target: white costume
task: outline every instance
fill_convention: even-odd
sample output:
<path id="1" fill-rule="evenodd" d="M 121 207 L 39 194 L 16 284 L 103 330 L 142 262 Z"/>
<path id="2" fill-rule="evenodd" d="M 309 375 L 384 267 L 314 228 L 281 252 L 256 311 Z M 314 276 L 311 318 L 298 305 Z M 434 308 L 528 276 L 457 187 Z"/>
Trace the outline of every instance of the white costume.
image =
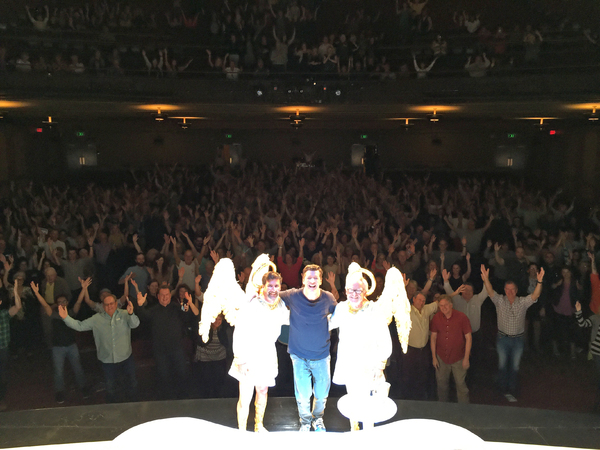
<path id="1" fill-rule="evenodd" d="M 359 311 L 351 311 L 349 301 L 339 303 L 330 321 L 330 329 L 339 328 L 339 339 L 337 360 L 333 379 L 333 383 L 355 387 L 363 387 L 367 390 L 373 382 L 385 381 L 375 377 L 382 377 L 386 362 L 392 351 L 392 343 L 388 326 L 394 315 L 396 319 L 399 339 L 406 353 L 411 324 L 410 317 L 410 304 L 408 300 L 402 275 L 398 269 L 394 268 L 387 271 L 385 287 L 377 302 L 366 301 Z M 349 266 L 349 277 L 354 272 L 367 272 L 354 263 Z"/>
<path id="2" fill-rule="evenodd" d="M 207 339 L 211 324 L 222 311 L 226 320 L 234 327 L 233 342 L 234 359 L 229 374 L 240 381 L 249 381 L 255 386 L 274 386 L 278 370 L 278 363 L 275 343 L 281 332 L 281 326 L 289 323 L 289 312 L 283 301 L 279 297 L 276 304 L 270 306 L 257 291 L 257 287 L 254 283 L 255 276 L 261 276 L 269 270 L 269 262 L 268 255 L 261 255 L 255 260 L 245 293 L 239 286 L 235 278 L 235 272 L 232 260 L 225 258 L 220 260 L 215 266 L 212 277 L 204 296 L 199 334 Z"/>
<path id="3" fill-rule="evenodd" d="M 281 326 L 289 323 L 289 311 L 280 298 L 273 309 L 260 295 L 254 297 L 237 311 L 237 317 L 233 324 L 235 327 L 233 337 L 233 345 L 234 359 L 229 374 L 241 382 L 244 376 L 255 386 L 274 386 L 276 377 L 278 373 L 278 361 L 275 343 L 281 332 Z"/>

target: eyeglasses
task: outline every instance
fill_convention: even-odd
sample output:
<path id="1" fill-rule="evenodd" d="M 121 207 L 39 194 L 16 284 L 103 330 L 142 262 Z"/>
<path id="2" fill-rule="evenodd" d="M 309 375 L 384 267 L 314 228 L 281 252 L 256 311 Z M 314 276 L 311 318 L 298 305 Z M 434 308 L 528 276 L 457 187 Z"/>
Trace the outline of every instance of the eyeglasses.
<path id="1" fill-rule="evenodd" d="M 362 295 L 363 292 L 365 292 L 361 289 L 346 289 L 346 292 L 349 294 Z"/>

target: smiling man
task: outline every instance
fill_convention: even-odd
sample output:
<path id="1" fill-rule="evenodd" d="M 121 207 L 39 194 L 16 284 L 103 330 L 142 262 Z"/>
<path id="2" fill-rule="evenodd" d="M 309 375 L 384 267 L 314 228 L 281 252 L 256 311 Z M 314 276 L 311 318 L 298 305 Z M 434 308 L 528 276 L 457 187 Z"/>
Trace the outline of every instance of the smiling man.
<path id="1" fill-rule="evenodd" d="M 290 326 L 288 350 L 291 358 L 293 367 L 295 392 L 301 424 L 300 431 L 305 432 L 310 431 L 311 424 L 315 431 L 322 432 L 326 431 L 323 421 L 323 416 L 329 392 L 331 380 L 330 373 L 330 336 L 328 328 L 328 316 L 334 312 L 336 304 L 334 296 L 330 293 L 319 289 L 322 282 L 322 269 L 316 265 L 307 265 L 302 272 L 303 287 L 299 289 L 291 289 L 281 293 L 281 298 L 290 309 Z M 312 411 L 310 402 L 314 391 L 314 401 Z"/>
<path id="2" fill-rule="evenodd" d="M 103 311 L 83 321 L 79 321 L 69 316 L 66 306 L 59 304 L 59 314 L 67 326 L 77 331 L 87 331 L 92 330 L 97 350 L 97 358 L 101 361 L 106 381 L 107 403 L 117 402 L 117 380 L 120 375 L 124 375 L 127 381 L 126 385 L 127 389 L 126 395 L 131 402 L 137 400 L 137 380 L 135 374 L 135 363 L 132 355 L 131 338 L 131 329 L 138 327 L 140 323 L 139 319 L 134 313 L 133 304 L 128 300 L 126 310 L 118 309 L 116 296 L 110 294 L 103 298 Z"/>

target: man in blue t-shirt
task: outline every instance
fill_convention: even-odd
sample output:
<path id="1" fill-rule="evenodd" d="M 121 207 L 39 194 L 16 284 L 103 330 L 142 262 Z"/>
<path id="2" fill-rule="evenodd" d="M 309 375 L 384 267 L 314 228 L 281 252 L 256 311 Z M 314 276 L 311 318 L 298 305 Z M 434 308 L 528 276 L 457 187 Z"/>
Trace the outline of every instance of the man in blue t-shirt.
<path id="1" fill-rule="evenodd" d="M 302 272 L 303 287 L 299 289 L 291 289 L 280 293 L 280 297 L 290 309 L 290 325 L 288 351 L 293 365 L 295 393 L 299 412 L 301 426 L 299 431 L 308 432 L 312 425 L 315 431 L 327 431 L 322 420 L 331 382 L 330 371 L 330 336 L 328 328 L 328 318 L 334 311 L 336 304 L 334 296 L 330 293 L 320 289 L 323 271 L 318 265 L 307 265 Z M 310 402 L 312 393 L 315 397 L 312 412 Z"/>

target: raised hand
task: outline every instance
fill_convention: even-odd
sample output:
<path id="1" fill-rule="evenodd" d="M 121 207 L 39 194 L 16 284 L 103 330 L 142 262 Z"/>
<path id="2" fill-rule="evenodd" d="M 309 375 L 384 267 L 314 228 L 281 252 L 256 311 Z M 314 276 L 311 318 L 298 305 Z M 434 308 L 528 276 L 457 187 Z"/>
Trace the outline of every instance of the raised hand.
<path id="1" fill-rule="evenodd" d="M 575 304 L 575 308 L 577 312 L 580 312 L 582 309 L 581 304 L 578 300 Z"/>
<path id="2" fill-rule="evenodd" d="M 79 277 L 78 278 L 78 279 L 80 283 L 83 290 L 87 290 L 88 289 L 92 282 L 92 281 L 91 277 L 86 278 L 85 280 Z M 127 277 L 126 278 L 127 280 Z"/>
<path id="3" fill-rule="evenodd" d="M 146 302 L 147 298 L 147 294 L 141 294 L 141 292 L 138 292 L 137 295 L 137 302 L 139 307 L 142 307 Z"/>
<path id="4" fill-rule="evenodd" d="M 336 277 L 334 272 L 328 272 L 326 280 L 332 287 L 335 285 L 335 279 Z"/>
<path id="5" fill-rule="evenodd" d="M 127 303 L 127 311 L 129 315 L 133 314 L 134 310 L 134 308 L 132 303 L 128 298 Z"/>
<path id="6" fill-rule="evenodd" d="M 442 277 L 444 281 L 444 282 L 448 282 L 450 278 L 450 272 L 449 272 L 445 269 L 443 269 L 442 272 Z M 431 278 L 433 278 L 432 276 Z"/>
<path id="7" fill-rule="evenodd" d="M 220 258 L 218 254 L 215 250 L 211 250 L 210 255 L 216 265 L 219 262 Z"/>
<path id="8" fill-rule="evenodd" d="M 30 286 L 32 290 L 36 295 L 39 294 L 39 285 L 32 281 L 30 284 Z"/>
<path id="9" fill-rule="evenodd" d="M 429 279 L 433 281 L 435 278 L 437 274 L 437 268 L 432 268 L 429 274 Z"/>
<path id="10" fill-rule="evenodd" d="M 180 281 L 180 283 L 185 273 L 185 267 L 182 267 L 178 269 L 178 277 Z"/>
<path id="11" fill-rule="evenodd" d="M 483 263 L 481 266 L 481 277 L 484 282 L 489 279 L 489 269 L 486 269 L 485 265 Z"/>
<path id="12" fill-rule="evenodd" d="M 537 281 L 541 283 L 543 280 L 545 273 L 544 268 L 540 268 L 540 270 L 537 275 Z"/>
<path id="13" fill-rule="evenodd" d="M 387 271 L 391 268 L 391 265 L 388 261 L 384 259 L 382 263 L 383 268 Z"/>
<path id="14" fill-rule="evenodd" d="M 494 249 L 497 253 L 501 248 L 501 247 L 499 243 L 495 243 L 494 245 Z"/>
<path id="15" fill-rule="evenodd" d="M 65 305 L 59 305 L 58 307 L 58 311 L 60 316 L 62 319 L 66 319 L 68 317 L 68 313 L 67 306 Z"/>
<path id="16" fill-rule="evenodd" d="M 195 278 L 195 286 L 199 285 L 201 281 L 202 277 L 201 275 L 197 275 Z"/>

